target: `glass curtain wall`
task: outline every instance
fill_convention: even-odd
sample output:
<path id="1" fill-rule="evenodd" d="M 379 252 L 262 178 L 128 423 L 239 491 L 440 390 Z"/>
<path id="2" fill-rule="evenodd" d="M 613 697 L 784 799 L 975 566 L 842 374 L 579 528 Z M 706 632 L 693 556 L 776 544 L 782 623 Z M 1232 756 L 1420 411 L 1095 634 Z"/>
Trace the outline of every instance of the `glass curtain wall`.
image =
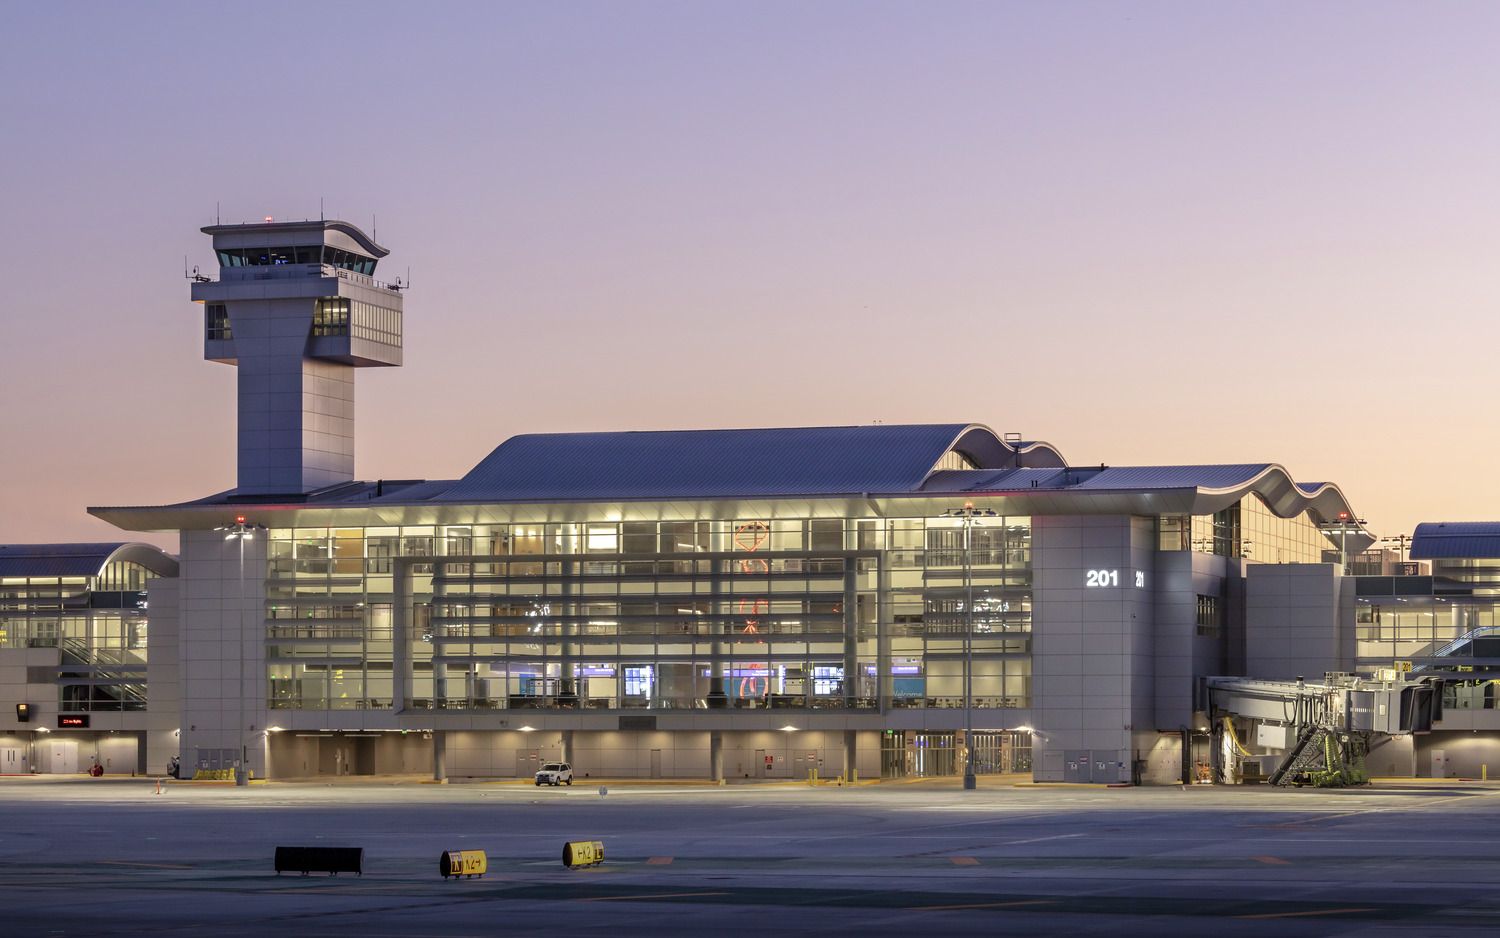
<path id="1" fill-rule="evenodd" d="M 842 519 L 744 520 L 449 527 L 440 537 L 439 556 L 468 556 L 471 562 L 437 563 L 433 577 L 430 628 L 411 654 L 430 661 L 430 678 L 414 668 L 410 706 L 417 708 L 565 708 L 633 709 L 875 707 L 877 698 L 878 556 L 860 556 Z"/>
<path id="2" fill-rule="evenodd" d="M 1327 552 L 1338 547 L 1337 543 L 1318 528 L 1305 512 L 1293 518 L 1281 518 L 1271 511 L 1260 496 L 1252 493 L 1230 507 L 1210 515 L 1166 515 L 1158 518 L 1158 548 L 1164 551 L 1192 551 L 1268 563 L 1323 563 Z"/>
<path id="3" fill-rule="evenodd" d="M 982 708 L 1029 707 L 1031 605 L 1030 518 L 993 518 L 972 530 L 973 609 L 967 607 L 963 530 L 948 519 L 757 519 L 270 530 L 266 611 L 268 706 L 274 709 L 388 709 L 394 706 L 395 668 L 406 667 L 404 705 L 416 709 L 611 709 L 964 707 L 964 667 L 972 649 L 974 706 Z M 404 655 L 394 647 L 395 559 L 430 558 L 414 564 Z"/>
<path id="4" fill-rule="evenodd" d="M 0 579 L 0 648 L 56 648 L 59 652 L 59 705 L 62 712 L 137 711 L 146 709 L 146 680 L 148 612 L 145 601 L 146 582 L 155 575 L 137 563 L 118 561 L 107 564 L 98 577 L 16 577 Z"/>

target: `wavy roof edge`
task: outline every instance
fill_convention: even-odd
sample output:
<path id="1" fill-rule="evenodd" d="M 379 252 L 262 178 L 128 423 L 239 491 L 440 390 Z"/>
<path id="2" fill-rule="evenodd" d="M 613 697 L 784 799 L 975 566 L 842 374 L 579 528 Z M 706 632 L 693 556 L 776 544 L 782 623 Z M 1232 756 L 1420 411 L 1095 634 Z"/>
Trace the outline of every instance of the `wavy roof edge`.
<path id="1" fill-rule="evenodd" d="M 1354 512 L 1342 490 L 1334 483 L 1297 483 L 1283 466 L 1273 463 L 1211 464 L 1177 466 L 1091 467 L 1069 467 L 1054 469 L 1015 469 L 996 472 L 977 470 L 947 470 L 934 474 L 922 488 L 933 495 L 946 490 L 968 494 L 1038 491 L 1120 492 L 1124 491 L 1197 489 L 1205 512 L 1221 503 L 1221 508 L 1253 492 L 1279 517 L 1290 518 L 1310 509 L 1327 523 L 1354 518 Z"/>

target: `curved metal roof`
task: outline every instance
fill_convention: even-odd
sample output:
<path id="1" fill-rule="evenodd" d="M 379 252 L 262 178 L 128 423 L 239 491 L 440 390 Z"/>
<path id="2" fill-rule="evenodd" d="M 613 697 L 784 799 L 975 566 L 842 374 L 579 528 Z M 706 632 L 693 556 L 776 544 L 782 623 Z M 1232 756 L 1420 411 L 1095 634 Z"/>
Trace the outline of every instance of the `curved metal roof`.
<path id="1" fill-rule="evenodd" d="M 174 577 L 178 575 L 178 563 L 176 559 L 152 545 L 134 542 L 35 544 L 27 545 L 0 545 L 0 576 L 14 577 L 99 576 L 108 563 L 119 561 L 138 563 L 160 576 Z"/>
<path id="2" fill-rule="evenodd" d="M 1012 469 L 999 472 L 976 470 L 935 472 L 922 488 L 928 492 L 998 493 L 1019 491 L 1140 492 L 1171 490 L 1196 490 L 1194 514 L 1207 514 L 1229 505 L 1252 492 L 1259 495 L 1277 516 L 1290 518 L 1309 510 L 1328 523 L 1355 514 L 1340 489 L 1332 483 L 1296 483 L 1282 466 L 1272 463 L 1254 464 L 1122 467 L 1071 467 L 1059 469 Z"/>
<path id="3" fill-rule="evenodd" d="M 1062 456 L 1045 443 L 1009 444 L 987 427 L 975 424 L 940 424 L 760 429 L 540 434 L 512 436 L 436 500 L 451 502 L 725 498 L 907 492 L 916 490 L 950 450 L 958 449 L 981 466 L 1062 465 Z"/>
<path id="4" fill-rule="evenodd" d="M 1411 539 L 1409 558 L 1414 559 L 1500 558 L 1500 522 L 1456 522 L 1430 523 L 1417 524 Z"/>
<path id="5" fill-rule="evenodd" d="M 208 226 L 199 229 L 209 235 L 237 233 L 261 230 L 269 232 L 280 231 L 315 231 L 338 230 L 352 238 L 376 258 L 383 258 L 389 255 L 390 251 L 377 243 L 356 225 L 340 220 L 316 220 L 239 224 L 224 224 Z"/>

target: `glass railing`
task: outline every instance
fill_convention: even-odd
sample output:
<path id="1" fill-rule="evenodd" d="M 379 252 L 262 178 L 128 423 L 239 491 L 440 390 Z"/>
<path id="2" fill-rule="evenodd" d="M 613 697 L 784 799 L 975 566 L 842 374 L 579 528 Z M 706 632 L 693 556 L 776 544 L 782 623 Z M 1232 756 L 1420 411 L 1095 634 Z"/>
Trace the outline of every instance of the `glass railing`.
<path id="1" fill-rule="evenodd" d="M 877 698 L 790 694 L 773 694 L 752 698 L 723 698 L 724 707 L 711 707 L 708 697 L 665 697 L 625 696 L 620 698 L 560 695 L 511 695 L 507 697 L 483 697 L 407 698 L 405 702 L 406 710 L 538 710 L 617 709 L 621 710 L 808 709 L 874 710 L 877 706 Z"/>
<path id="2" fill-rule="evenodd" d="M 886 698 L 888 708 L 925 709 L 964 709 L 966 699 L 961 696 L 935 696 L 931 697 L 902 695 Z M 977 696 L 973 697 L 974 709 L 1025 709 L 1031 706 L 1029 696 Z"/>

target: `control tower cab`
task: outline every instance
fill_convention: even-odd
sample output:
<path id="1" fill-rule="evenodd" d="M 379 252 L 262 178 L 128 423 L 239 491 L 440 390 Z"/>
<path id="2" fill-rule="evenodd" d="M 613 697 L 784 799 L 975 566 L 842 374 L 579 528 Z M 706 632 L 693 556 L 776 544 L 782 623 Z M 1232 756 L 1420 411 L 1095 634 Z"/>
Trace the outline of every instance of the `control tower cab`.
<path id="1" fill-rule="evenodd" d="M 389 253 L 352 223 L 330 220 L 211 226 L 201 230 L 211 236 L 220 267 L 220 279 L 192 283 L 192 300 L 204 305 L 204 358 L 238 366 L 238 480 L 236 496 L 289 496 L 315 491 L 354 479 L 354 368 L 402 364 L 402 297 L 397 287 L 373 279 L 377 263 Z"/>

